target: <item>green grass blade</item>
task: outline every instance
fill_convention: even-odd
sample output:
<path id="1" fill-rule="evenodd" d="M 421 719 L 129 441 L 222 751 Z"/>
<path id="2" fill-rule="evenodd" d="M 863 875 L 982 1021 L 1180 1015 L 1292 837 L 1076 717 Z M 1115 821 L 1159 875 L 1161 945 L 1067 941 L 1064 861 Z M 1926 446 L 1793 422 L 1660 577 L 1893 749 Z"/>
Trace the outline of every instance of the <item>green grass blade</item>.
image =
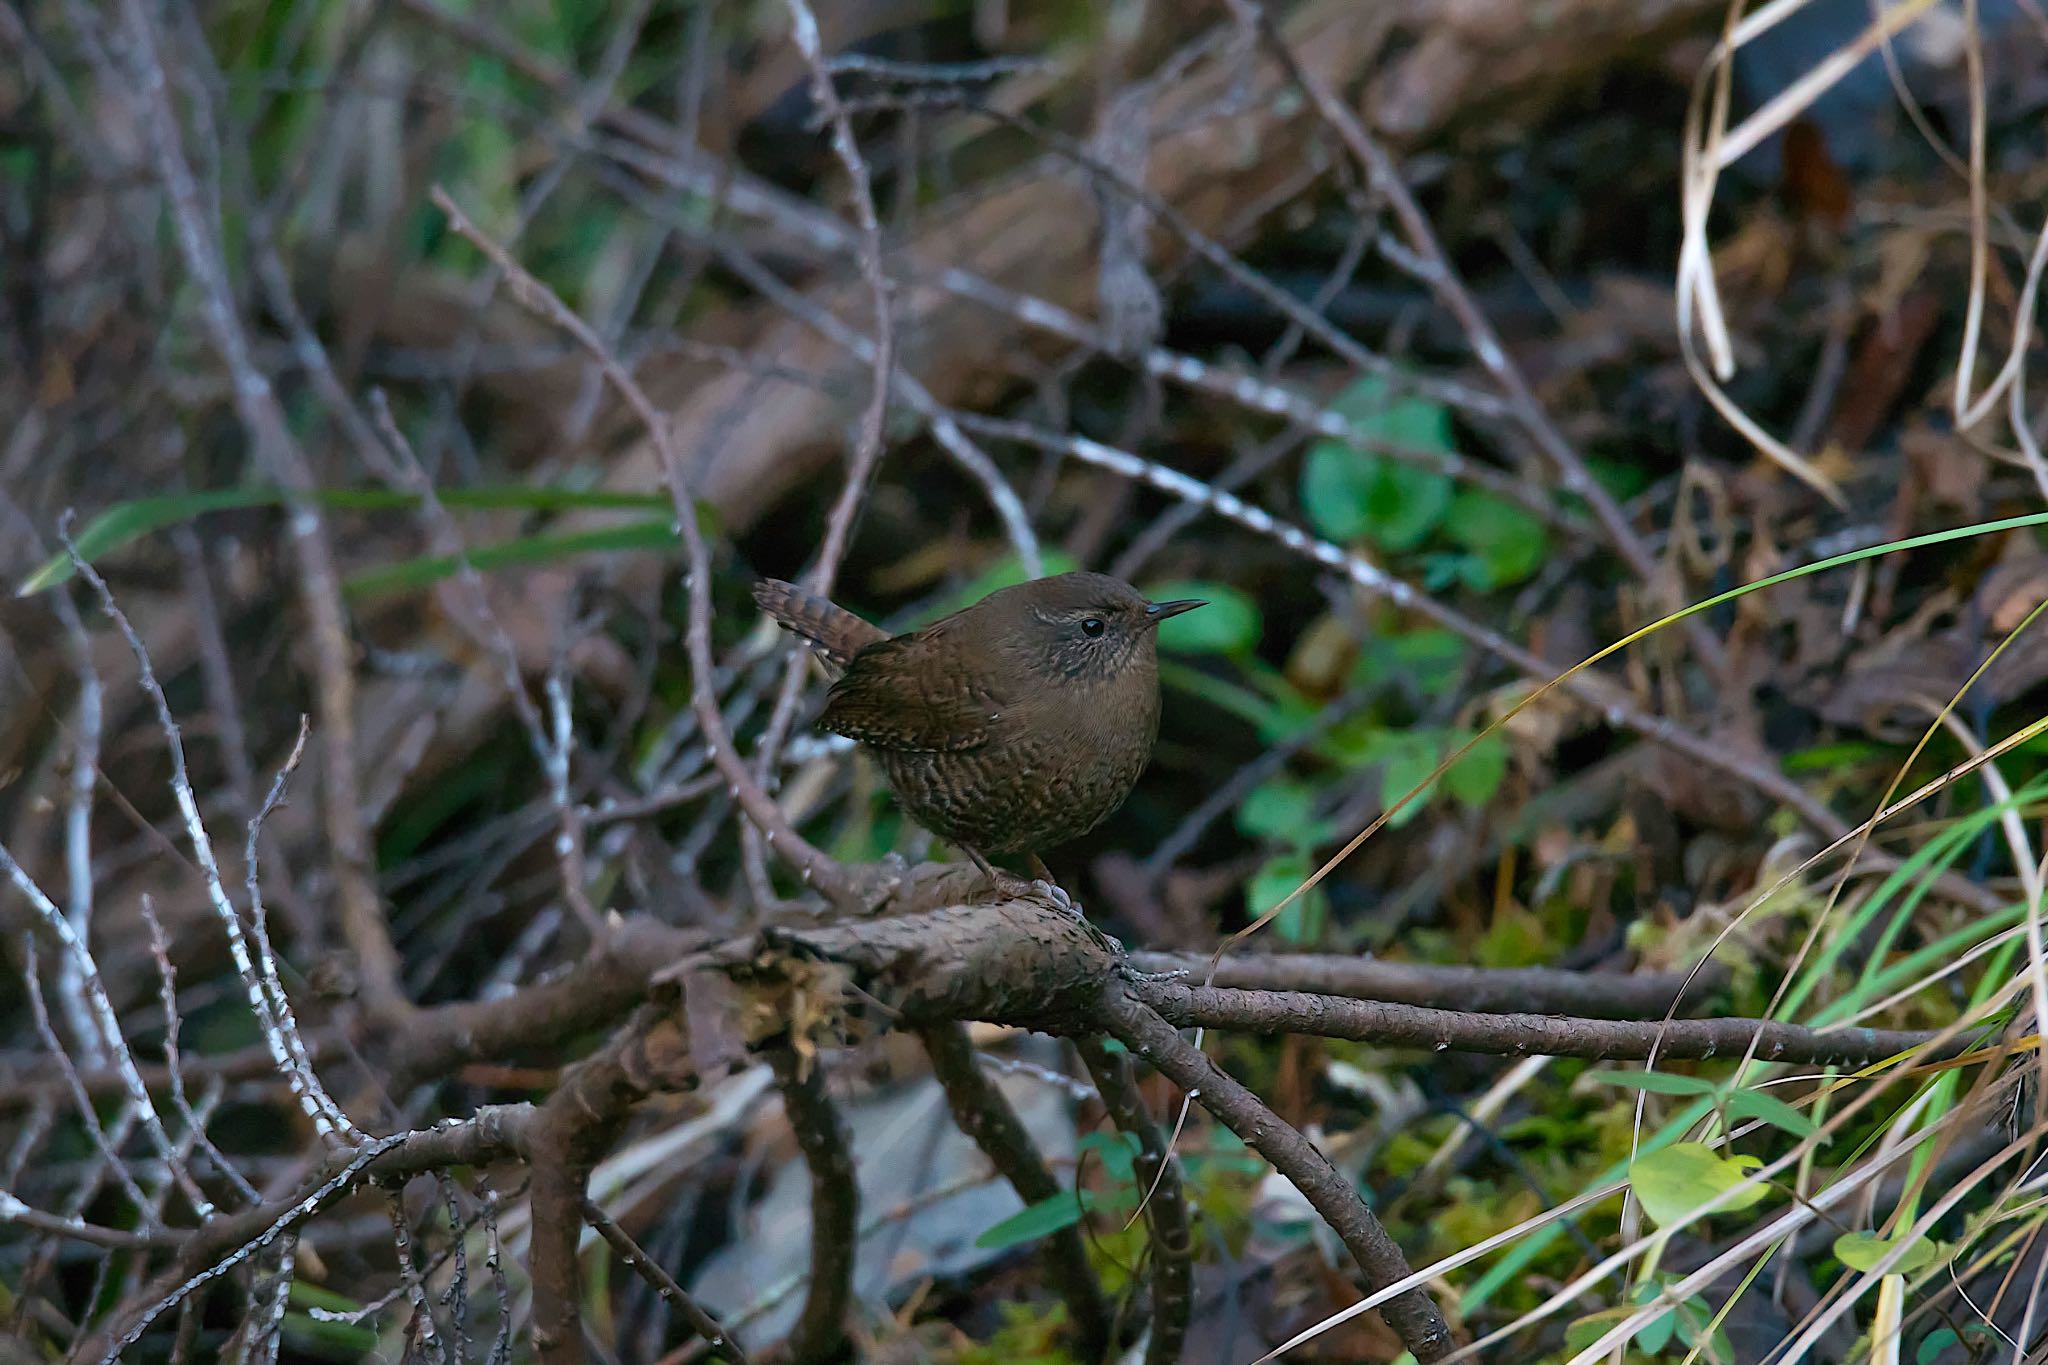
<path id="1" fill-rule="evenodd" d="M 549 561 L 593 553 L 666 550 L 679 542 L 670 519 L 641 521 L 589 531 L 537 535 L 468 549 L 463 556 L 471 567 L 481 571 Z M 351 598 L 362 598 L 395 591 L 415 590 L 446 579 L 460 571 L 462 560 L 455 556 L 434 555 L 414 558 L 359 572 L 345 580 L 344 593 Z"/>
<path id="2" fill-rule="evenodd" d="M 283 489 L 252 487 L 144 497 L 118 503 L 95 515 L 73 539 L 80 557 L 91 563 L 120 550 L 151 533 L 216 511 L 283 506 L 287 499 Z M 669 495 L 513 485 L 488 485 L 436 491 L 438 500 L 446 507 L 470 510 L 523 510 L 539 512 L 594 510 L 662 511 L 672 505 Z M 320 506 L 343 511 L 385 511 L 417 508 L 419 497 L 386 489 L 330 489 L 307 495 Z M 51 557 L 24 581 L 16 595 L 31 596 L 67 581 L 75 571 L 68 553 Z"/>

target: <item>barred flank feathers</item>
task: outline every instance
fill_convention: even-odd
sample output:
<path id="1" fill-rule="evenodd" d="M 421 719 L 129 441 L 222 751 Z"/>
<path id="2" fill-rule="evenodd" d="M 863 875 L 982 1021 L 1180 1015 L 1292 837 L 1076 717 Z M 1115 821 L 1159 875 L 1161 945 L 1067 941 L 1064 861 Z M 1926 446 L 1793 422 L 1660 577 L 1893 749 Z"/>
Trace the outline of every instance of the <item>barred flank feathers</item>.
<path id="1" fill-rule="evenodd" d="M 767 578 L 756 581 L 752 591 L 756 603 L 783 627 L 811 642 L 829 662 L 844 668 L 862 648 L 889 637 L 881 629 L 825 599 L 782 580 Z"/>

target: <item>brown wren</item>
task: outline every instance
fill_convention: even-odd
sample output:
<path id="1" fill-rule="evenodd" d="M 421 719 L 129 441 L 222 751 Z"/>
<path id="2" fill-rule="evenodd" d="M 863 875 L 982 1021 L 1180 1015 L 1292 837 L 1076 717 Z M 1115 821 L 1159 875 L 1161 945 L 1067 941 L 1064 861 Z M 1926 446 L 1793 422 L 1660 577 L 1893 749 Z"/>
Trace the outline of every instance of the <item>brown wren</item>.
<path id="1" fill-rule="evenodd" d="M 1198 599 L 1153 603 L 1119 578 L 1075 571 L 1003 588 L 921 629 L 895 636 L 818 596 L 780 580 L 764 579 L 754 586 L 755 601 L 782 626 L 811 642 L 835 674 L 818 726 L 862 743 L 877 756 L 903 809 L 924 827 L 962 848 L 993 881 L 999 879 L 987 855 L 1022 852 L 1049 883 L 1038 853 L 1090 831 L 1122 805 L 1152 755 L 1160 710 L 1155 629 L 1164 620 L 1206 604 Z"/>

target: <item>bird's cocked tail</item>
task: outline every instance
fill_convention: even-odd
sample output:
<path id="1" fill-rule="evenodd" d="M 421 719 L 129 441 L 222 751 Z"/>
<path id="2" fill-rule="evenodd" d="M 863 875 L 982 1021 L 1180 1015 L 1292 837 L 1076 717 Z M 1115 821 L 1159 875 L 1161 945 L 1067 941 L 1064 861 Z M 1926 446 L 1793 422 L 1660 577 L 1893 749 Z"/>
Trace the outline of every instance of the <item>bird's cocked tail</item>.
<path id="1" fill-rule="evenodd" d="M 765 578 L 754 583 L 753 596 L 758 605 L 784 628 L 810 641 L 830 662 L 844 669 L 862 648 L 887 638 L 885 631 L 822 597 L 781 580 Z"/>

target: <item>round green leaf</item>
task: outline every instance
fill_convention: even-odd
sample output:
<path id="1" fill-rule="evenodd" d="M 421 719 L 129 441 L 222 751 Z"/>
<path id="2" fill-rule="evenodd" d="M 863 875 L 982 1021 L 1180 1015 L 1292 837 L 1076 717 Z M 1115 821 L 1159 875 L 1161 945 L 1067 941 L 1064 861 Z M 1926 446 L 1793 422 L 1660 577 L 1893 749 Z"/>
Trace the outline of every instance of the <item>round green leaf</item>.
<path id="1" fill-rule="evenodd" d="M 1448 508 L 1444 527 L 1451 538 L 1471 552 L 1487 581 L 1474 587 L 1506 587 L 1525 580 L 1542 565 L 1549 550 L 1546 526 L 1527 510 L 1492 495 L 1468 489 L 1457 494 Z"/>
<path id="2" fill-rule="evenodd" d="M 1392 736 L 1381 777 L 1381 800 L 1383 807 L 1391 807 L 1430 777 L 1441 756 L 1431 736 L 1411 734 Z M 1433 782 L 1389 818 L 1388 827 L 1398 828 L 1413 819 L 1428 804 L 1434 793 Z"/>
<path id="3" fill-rule="evenodd" d="M 1338 441 L 1321 441 L 1312 446 L 1307 454 L 1302 475 L 1300 497 L 1305 516 L 1316 531 L 1331 541 L 1348 542 L 1362 535 L 1368 523 L 1366 507 L 1372 475 L 1363 455 Z"/>
<path id="4" fill-rule="evenodd" d="M 1710 1201 L 1743 1185 L 1749 1173 L 1763 1165 L 1761 1159 L 1753 1156 L 1726 1157 L 1702 1143 L 1677 1143 L 1650 1153 L 1632 1163 L 1629 1179 L 1646 1212 L 1660 1225 L 1673 1225 Z M 1769 1188 L 1760 1183 L 1738 1190 L 1716 1209 L 1719 1213 L 1750 1207 L 1764 1198 Z"/>
<path id="5" fill-rule="evenodd" d="M 1246 886 L 1247 911 L 1253 919 L 1261 916 L 1283 900 L 1316 869 L 1307 853 L 1292 852 L 1270 859 Z M 1293 902 L 1272 924 L 1273 931 L 1286 942 L 1299 945 L 1312 944 L 1320 938 L 1327 919 L 1327 903 L 1321 888 L 1317 887 Z"/>
<path id="6" fill-rule="evenodd" d="M 1497 793 L 1506 773 L 1509 754 L 1503 733 L 1496 731 L 1480 740 L 1443 775 L 1445 789 L 1464 806 L 1474 809 L 1485 806 Z"/>
<path id="7" fill-rule="evenodd" d="M 1340 441 L 1324 440 L 1311 447 L 1303 468 L 1301 500 L 1305 515 L 1320 533 L 1333 540 L 1348 541 L 1364 536 L 1387 550 L 1400 551 L 1417 547 L 1439 523 L 1450 503 L 1453 486 L 1446 475 L 1407 461 L 1363 451 Z M 1368 375 L 1334 399 L 1331 408 L 1351 418 L 1359 441 L 1368 445 L 1376 440 L 1409 448 L 1449 452 L 1454 450 L 1449 413 L 1440 405 L 1416 396 L 1393 397 L 1383 379 Z"/>
<path id="8" fill-rule="evenodd" d="M 1365 503 L 1366 537 L 1389 551 L 1406 551 L 1421 544 L 1442 519 L 1451 502 L 1451 481 L 1440 473 L 1383 457 L 1369 456 L 1371 472 Z"/>
<path id="9" fill-rule="evenodd" d="M 1236 825 L 1248 837 L 1293 843 L 1312 838 L 1316 793 L 1313 788 L 1290 778 L 1278 777 L 1263 783 L 1248 794 L 1236 812 Z"/>

